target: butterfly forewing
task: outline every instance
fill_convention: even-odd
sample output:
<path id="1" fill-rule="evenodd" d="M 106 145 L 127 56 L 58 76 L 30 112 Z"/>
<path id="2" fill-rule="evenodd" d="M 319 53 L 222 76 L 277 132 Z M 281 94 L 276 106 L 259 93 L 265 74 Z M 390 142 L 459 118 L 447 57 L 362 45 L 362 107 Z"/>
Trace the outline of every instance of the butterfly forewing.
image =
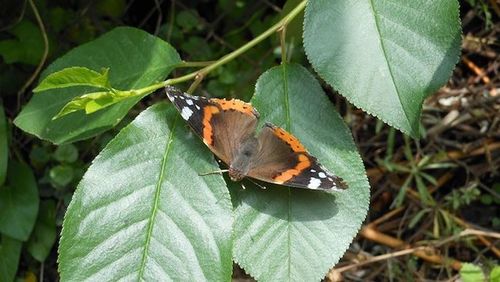
<path id="1" fill-rule="evenodd" d="M 192 96 L 181 91 L 171 86 L 167 86 L 166 91 L 168 97 L 180 112 L 182 117 L 186 120 L 193 129 L 203 140 L 206 145 L 223 161 L 229 166 L 238 150 L 240 144 L 246 139 L 254 135 L 256 129 L 258 114 L 251 105 L 240 100 L 208 99 L 204 97 Z"/>

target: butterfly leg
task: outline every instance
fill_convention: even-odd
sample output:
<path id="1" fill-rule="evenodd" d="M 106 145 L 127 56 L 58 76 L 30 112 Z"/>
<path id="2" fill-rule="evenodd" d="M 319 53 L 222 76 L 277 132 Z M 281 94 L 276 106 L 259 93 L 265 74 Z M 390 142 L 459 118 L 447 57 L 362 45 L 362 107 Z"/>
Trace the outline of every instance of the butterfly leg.
<path id="1" fill-rule="evenodd" d="M 220 174 L 230 171 L 227 169 L 223 170 L 218 170 L 210 172 L 202 173 L 197 174 L 200 176 L 203 176 L 215 174 Z"/>
<path id="2" fill-rule="evenodd" d="M 267 187 L 260 184 L 255 181 L 251 180 L 253 179 L 248 178 L 249 182 L 250 181 L 257 186 L 263 190 L 266 190 L 267 188 Z"/>

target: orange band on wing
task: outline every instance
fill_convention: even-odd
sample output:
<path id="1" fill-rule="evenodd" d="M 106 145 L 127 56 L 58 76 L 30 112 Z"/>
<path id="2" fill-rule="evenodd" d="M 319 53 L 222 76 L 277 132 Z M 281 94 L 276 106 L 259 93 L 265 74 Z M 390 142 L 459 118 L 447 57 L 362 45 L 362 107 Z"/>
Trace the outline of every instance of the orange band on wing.
<path id="1" fill-rule="evenodd" d="M 300 143 L 300 141 L 289 133 L 282 129 L 278 127 L 274 127 L 273 129 L 276 136 L 288 144 L 294 152 L 306 152 L 306 150 L 304 146 Z"/>
<path id="2" fill-rule="evenodd" d="M 210 100 L 218 104 L 222 109 L 223 110 L 234 110 L 245 113 L 245 114 L 249 114 L 253 115 L 254 111 L 252 105 L 243 101 L 236 99 L 228 100 L 222 99 L 214 98 Z"/>
<path id="3" fill-rule="evenodd" d="M 311 166 L 311 163 L 310 158 L 303 154 L 299 154 L 298 159 L 298 163 L 293 169 L 289 169 L 283 172 L 277 176 L 272 179 L 277 183 L 283 183 L 300 174 L 302 171 Z"/>
<path id="4" fill-rule="evenodd" d="M 215 106 L 206 106 L 204 109 L 204 113 L 203 120 L 202 125 L 203 123 L 203 140 L 205 144 L 209 145 L 213 145 L 213 131 L 211 123 L 211 120 L 214 114 L 219 113 L 219 109 Z"/>

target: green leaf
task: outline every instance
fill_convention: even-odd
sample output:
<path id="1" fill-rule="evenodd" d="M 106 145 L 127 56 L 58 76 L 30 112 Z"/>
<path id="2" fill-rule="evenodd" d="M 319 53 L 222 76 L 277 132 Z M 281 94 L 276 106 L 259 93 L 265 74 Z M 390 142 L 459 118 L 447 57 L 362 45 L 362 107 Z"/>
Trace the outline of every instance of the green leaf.
<path id="1" fill-rule="evenodd" d="M 369 0 L 359 1 L 342 0 L 336 1 L 319 0 L 308 2 L 305 13 L 304 32 L 304 47 L 309 60 L 320 76 L 356 106 L 378 117 L 390 125 L 413 137 L 419 137 L 419 122 L 423 101 L 430 94 L 434 92 L 448 80 L 460 54 L 461 35 L 458 2 L 454 0 L 435 1 L 431 0 L 415 0 L 393 1 Z"/>
<path id="2" fill-rule="evenodd" d="M 49 175 L 51 181 L 55 187 L 60 188 L 67 186 L 73 179 L 74 177 L 74 171 L 72 167 L 67 165 L 59 165 L 54 167 L 50 170 Z"/>
<path id="3" fill-rule="evenodd" d="M 6 116 L 5 116 L 3 104 L 2 103 L 0 99 L 0 187 L 2 186 L 5 181 L 6 177 L 8 161 L 8 153 L 9 155 L 8 146 L 8 132 Z"/>
<path id="4" fill-rule="evenodd" d="M 9 164 L 7 178 L 7 185 L 0 188 L 0 232 L 11 237 L 25 242 L 29 237 L 35 223 L 37 215 L 39 203 L 38 190 L 34 176 L 29 166 L 19 163 L 11 161 Z"/>
<path id="5" fill-rule="evenodd" d="M 47 200 L 40 203 L 40 208 L 37 221 L 27 245 L 28 252 L 38 261 L 42 262 L 46 259 L 50 252 L 55 242 L 56 238 L 56 209 L 55 202 L 51 200 Z"/>
<path id="6" fill-rule="evenodd" d="M 483 273 L 480 267 L 476 265 L 469 263 L 464 263 L 461 268 L 460 271 L 460 276 L 463 282 L 470 282 L 485 281 L 485 278 Z"/>
<path id="7" fill-rule="evenodd" d="M 320 281 L 329 269 L 340 259 L 356 234 L 366 216 L 369 203 L 369 186 L 362 161 L 347 127 L 313 76 L 300 65 L 284 65 L 271 69 L 262 75 L 257 82 L 255 97 L 251 100 L 263 118 L 261 122 L 271 122 L 288 130 L 300 139 L 305 146 L 329 170 L 345 179 L 349 186 L 345 192 L 331 193 L 271 185 L 265 191 L 245 182 L 246 189 L 231 189 L 236 206 L 235 213 L 234 236 L 234 260 L 258 281 Z"/>
<path id="8" fill-rule="evenodd" d="M 500 266 L 496 265 L 497 266 L 494 266 L 490 273 L 489 281 L 492 282 L 496 282 L 500 281 Z"/>
<path id="9" fill-rule="evenodd" d="M 5 235 L 0 235 L 0 281 L 4 281 L 8 282 L 13 281 L 17 272 L 20 256 L 21 252 L 22 242 L 11 238 Z"/>
<path id="10" fill-rule="evenodd" d="M 169 44 L 143 31 L 127 27 L 120 27 L 109 32 L 97 39 L 76 48 L 54 62 L 41 74 L 41 81 L 50 74 L 59 71 L 68 67 L 79 66 L 95 70 L 110 68 L 109 79 L 110 84 L 117 89 L 136 89 L 150 85 L 154 82 L 164 79 L 180 61 L 179 55 Z M 21 129 L 38 137 L 57 144 L 68 143 L 89 138 L 114 127 L 126 115 L 130 108 L 142 98 L 141 96 L 126 100 L 90 115 L 80 112 L 65 116 L 56 120 L 51 120 L 64 106 L 75 97 L 91 93 L 93 88 L 81 86 L 76 86 L 71 88 L 55 89 L 36 93 L 13 122 Z"/>
<path id="11" fill-rule="evenodd" d="M 40 83 L 32 92 L 37 92 L 44 91 L 52 89 L 72 87 L 77 86 L 89 86 L 101 88 L 110 88 L 108 77 L 109 68 L 104 69 L 101 73 L 95 71 L 84 67 L 70 67 L 50 74 L 44 79 Z"/>
<path id="12" fill-rule="evenodd" d="M 129 99 L 133 99 L 136 97 L 142 97 L 145 95 L 141 90 L 141 92 L 132 90 L 130 91 L 125 91 L 114 90 L 110 91 L 100 92 L 95 92 L 76 97 L 64 106 L 60 111 L 53 119 L 56 119 L 79 110 L 85 110 L 85 114 L 90 114 L 113 105 L 119 102 Z"/>
<path id="13" fill-rule="evenodd" d="M 65 144 L 67 145 L 62 145 L 57 148 L 54 153 L 54 157 L 57 161 L 62 162 L 71 163 L 75 162 L 78 158 L 78 150 L 75 145 L 69 144 Z"/>
<path id="14" fill-rule="evenodd" d="M 21 63 L 32 65 L 37 65 L 42 57 L 44 46 L 43 40 L 39 28 L 31 22 L 27 20 L 23 20 L 11 29 L 9 30 L 17 39 L 9 39 L 0 41 L 0 54 L 5 62 L 6 64 Z"/>
<path id="15" fill-rule="evenodd" d="M 65 217 L 59 251 L 59 269 L 62 281 L 78 281 L 84 279 L 104 281 L 117 279 L 128 280 L 192 280 L 229 281 L 232 271 L 231 250 L 232 207 L 226 186 L 220 175 L 199 176 L 200 173 L 213 171 L 219 169 L 212 155 L 203 144 L 190 130 L 177 112 L 170 104 L 160 103 L 143 112 L 117 135 L 96 158 L 78 186 Z"/>
<path id="16" fill-rule="evenodd" d="M 409 228 L 414 228 L 416 225 L 422 218 L 425 215 L 431 210 L 427 209 L 422 209 L 411 219 L 408 225 Z"/>
<path id="17" fill-rule="evenodd" d="M 417 174 L 414 176 L 417 189 L 417 190 L 422 201 L 424 203 L 427 205 L 433 205 L 436 203 L 435 202 L 431 194 L 430 193 L 428 188 L 423 181 L 420 175 L 421 174 Z"/>
<path id="18" fill-rule="evenodd" d="M 196 10 L 181 10 L 176 16 L 176 23 L 186 32 L 196 27 L 199 23 L 199 16 Z"/>

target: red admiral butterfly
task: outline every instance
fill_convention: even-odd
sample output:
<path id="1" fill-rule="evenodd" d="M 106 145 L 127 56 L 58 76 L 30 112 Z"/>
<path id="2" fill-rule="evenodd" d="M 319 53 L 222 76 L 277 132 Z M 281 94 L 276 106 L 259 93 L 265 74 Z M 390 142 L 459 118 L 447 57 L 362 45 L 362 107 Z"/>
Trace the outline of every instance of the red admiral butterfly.
<path id="1" fill-rule="evenodd" d="M 178 110 L 182 117 L 203 140 L 203 141 L 216 156 L 229 166 L 229 175 L 232 181 L 240 181 L 246 176 L 266 182 L 301 188 L 331 190 L 347 189 L 347 185 L 341 178 L 330 173 L 319 164 L 316 158 L 310 155 L 298 139 L 283 129 L 267 122 L 256 137 L 256 130 L 259 114 L 250 104 L 237 99 L 226 100 L 214 98 L 210 99 L 203 97 L 189 95 L 172 86 L 166 86 L 165 90 L 168 97 Z"/>

